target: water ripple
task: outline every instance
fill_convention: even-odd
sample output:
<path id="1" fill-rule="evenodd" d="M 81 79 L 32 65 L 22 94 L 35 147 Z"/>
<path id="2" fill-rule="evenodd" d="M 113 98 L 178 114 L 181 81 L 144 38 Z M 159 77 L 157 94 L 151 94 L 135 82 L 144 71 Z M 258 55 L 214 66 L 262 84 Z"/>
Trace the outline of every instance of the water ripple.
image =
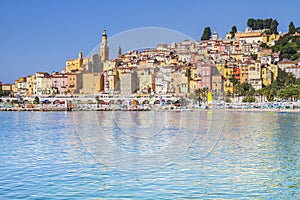
<path id="1" fill-rule="evenodd" d="M 0 117 L 1 124 L 0 137 L 0 199 L 111 199 L 115 198 L 124 199 L 299 199 L 300 177 L 300 115 L 296 113 L 290 113 L 283 115 L 272 113 L 231 112 L 226 113 L 225 124 L 220 135 L 218 126 L 224 119 L 222 113 L 199 112 L 187 113 L 168 112 L 164 113 L 148 112 L 81 112 L 74 113 L 56 112 L 50 113 L 28 112 L 1 112 Z"/>

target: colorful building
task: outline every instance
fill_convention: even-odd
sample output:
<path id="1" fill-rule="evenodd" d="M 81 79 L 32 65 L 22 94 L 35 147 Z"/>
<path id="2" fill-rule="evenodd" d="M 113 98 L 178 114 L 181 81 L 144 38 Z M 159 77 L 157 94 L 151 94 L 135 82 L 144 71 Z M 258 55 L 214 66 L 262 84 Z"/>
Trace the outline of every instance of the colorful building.
<path id="1" fill-rule="evenodd" d="M 68 73 L 67 75 L 68 79 L 67 84 L 67 93 L 74 94 L 79 94 L 79 92 L 82 87 L 82 73 L 78 72 L 73 72 L 75 73 Z"/>
<path id="2" fill-rule="evenodd" d="M 51 77 L 51 85 L 53 92 L 53 94 L 65 94 L 67 93 L 68 83 L 68 76 L 65 74 L 53 74 Z"/>
<path id="3" fill-rule="evenodd" d="M 103 77 L 101 72 L 85 72 L 83 73 L 82 74 L 82 87 L 80 90 L 80 94 L 87 94 L 85 95 L 91 94 L 96 95 L 100 92 L 103 87 Z"/>

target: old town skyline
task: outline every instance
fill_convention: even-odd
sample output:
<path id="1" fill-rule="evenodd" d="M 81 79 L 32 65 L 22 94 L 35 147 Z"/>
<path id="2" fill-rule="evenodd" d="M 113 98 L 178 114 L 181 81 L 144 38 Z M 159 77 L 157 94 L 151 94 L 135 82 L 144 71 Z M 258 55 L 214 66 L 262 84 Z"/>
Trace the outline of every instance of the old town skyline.
<path id="1" fill-rule="evenodd" d="M 237 2 L 233 4 L 228 4 L 221 1 L 216 1 L 213 6 L 205 2 L 189 1 L 183 5 L 181 1 L 166 1 L 158 5 L 155 1 L 151 4 L 132 2 L 130 7 L 124 2 L 104 2 L 90 1 L 86 2 L 78 1 L 68 1 L 60 2 L 52 1 L 40 3 L 41 2 L 33 0 L 28 2 L 16 1 L 4 1 L 1 7 L 1 24 L 2 28 L 1 39 L 1 55 L 0 66 L 1 70 L 0 79 L 3 83 L 13 83 L 16 78 L 39 71 L 45 71 L 49 72 L 62 70 L 65 60 L 69 58 L 76 57 L 79 51 L 83 51 L 85 56 L 93 47 L 99 43 L 103 27 L 107 27 L 111 36 L 130 29 L 141 27 L 162 27 L 175 30 L 190 36 L 196 40 L 200 39 L 202 31 L 205 26 L 210 26 L 214 31 L 215 29 L 222 38 L 230 30 L 231 26 L 236 25 L 239 30 L 243 31 L 246 27 L 245 21 L 250 17 L 257 18 L 264 18 L 273 17 L 279 21 L 278 31 L 286 32 L 288 23 L 293 20 L 295 24 L 299 24 L 296 10 L 298 2 L 287 3 L 282 6 L 268 2 L 259 2 L 243 3 Z M 127 8 L 125 15 L 115 13 L 122 13 L 123 8 Z M 214 10 L 213 15 L 209 13 L 212 8 Z M 73 10 L 82 10 L 80 14 Z M 287 10 L 290 12 L 283 12 L 279 12 L 282 10 Z M 255 5 L 255 10 L 249 9 Z M 154 15 L 149 13 L 155 10 Z"/>

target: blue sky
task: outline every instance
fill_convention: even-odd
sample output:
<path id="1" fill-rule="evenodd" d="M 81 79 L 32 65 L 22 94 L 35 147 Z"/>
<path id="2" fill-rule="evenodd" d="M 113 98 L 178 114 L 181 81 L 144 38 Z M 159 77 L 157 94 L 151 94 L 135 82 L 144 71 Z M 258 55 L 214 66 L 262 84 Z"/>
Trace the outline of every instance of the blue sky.
<path id="1" fill-rule="evenodd" d="M 183 1 L 169 0 L 155 0 L 147 1 L 137 0 L 123 1 L 109 0 L 105 1 L 95 0 L 1 0 L 0 13 L 0 81 L 4 83 L 13 83 L 18 77 L 26 76 L 38 71 L 52 72 L 62 70 L 67 59 L 76 58 L 81 50 L 85 56 L 101 41 L 101 34 L 105 26 L 109 37 L 130 29 L 146 27 L 160 27 L 174 30 L 187 35 L 196 40 L 200 38 L 204 28 L 208 26 L 217 31 L 222 38 L 230 30 L 233 25 L 237 26 L 238 30 L 245 30 L 247 19 L 252 18 L 275 18 L 279 23 L 278 31 L 286 32 L 290 21 L 294 22 L 295 26 L 300 26 L 300 1 L 271 1 L 267 0 L 237 1 L 223 1 L 219 0 L 211 1 L 187 0 Z"/>

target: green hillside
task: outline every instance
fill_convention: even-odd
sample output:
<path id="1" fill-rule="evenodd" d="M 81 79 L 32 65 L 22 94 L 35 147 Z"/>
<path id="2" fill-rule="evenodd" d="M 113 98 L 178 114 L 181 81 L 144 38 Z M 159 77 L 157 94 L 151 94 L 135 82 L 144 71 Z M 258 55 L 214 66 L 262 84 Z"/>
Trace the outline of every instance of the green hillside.
<path id="1" fill-rule="evenodd" d="M 300 36 L 294 36 L 290 35 L 286 34 L 288 35 L 284 35 L 280 40 L 275 43 L 277 44 L 273 46 L 272 49 L 275 52 L 281 52 L 280 56 L 280 60 L 285 59 L 283 58 L 290 60 L 299 60 L 300 56 Z"/>

